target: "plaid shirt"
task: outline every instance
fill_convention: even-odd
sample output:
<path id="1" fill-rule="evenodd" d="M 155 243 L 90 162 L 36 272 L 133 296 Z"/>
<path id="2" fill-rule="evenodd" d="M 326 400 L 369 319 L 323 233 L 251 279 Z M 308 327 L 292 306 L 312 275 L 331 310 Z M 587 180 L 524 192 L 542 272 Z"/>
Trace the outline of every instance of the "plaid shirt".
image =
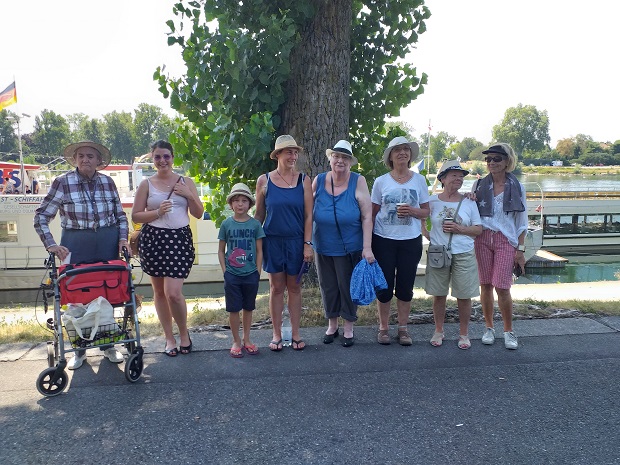
<path id="1" fill-rule="evenodd" d="M 127 240 L 128 234 L 128 223 L 126 214 L 123 210 L 119 195 L 114 182 L 109 176 L 96 172 L 93 178 L 89 180 L 80 175 L 77 169 L 55 178 L 45 198 L 37 209 L 34 218 L 34 227 L 46 248 L 57 245 L 49 229 L 49 222 L 54 219 L 58 211 L 60 211 L 62 229 L 80 230 L 95 229 L 117 225 L 120 230 L 120 240 Z"/>

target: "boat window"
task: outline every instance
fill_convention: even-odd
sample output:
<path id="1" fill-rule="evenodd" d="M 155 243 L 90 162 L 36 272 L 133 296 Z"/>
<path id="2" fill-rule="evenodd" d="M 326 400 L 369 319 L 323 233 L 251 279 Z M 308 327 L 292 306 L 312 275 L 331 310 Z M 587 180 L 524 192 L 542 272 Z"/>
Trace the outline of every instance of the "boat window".
<path id="1" fill-rule="evenodd" d="M 580 233 L 588 234 L 603 233 L 605 232 L 604 227 L 605 223 L 603 215 L 578 215 L 578 223 L 581 229 Z"/>
<path id="2" fill-rule="evenodd" d="M 595 234 L 616 233 L 620 233 L 620 214 L 594 214 L 590 215 L 544 215 L 544 235 L 550 235 L 575 234 Z"/>
<path id="3" fill-rule="evenodd" d="M 17 222 L 13 221 L 0 221 L 0 243 L 5 242 L 17 242 L 18 238 L 17 237 Z"/>

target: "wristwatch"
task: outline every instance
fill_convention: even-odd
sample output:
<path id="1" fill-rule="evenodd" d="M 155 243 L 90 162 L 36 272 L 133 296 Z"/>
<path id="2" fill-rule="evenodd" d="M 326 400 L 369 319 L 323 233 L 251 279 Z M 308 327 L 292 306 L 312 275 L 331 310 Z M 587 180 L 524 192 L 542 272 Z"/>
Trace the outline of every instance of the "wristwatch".
<path id="1" fill-rule="evenodd" d="M 311 245 L 309 246 L 313 246 L 313 242 L 311 241 L 304 241 L 304 244 Z"/>
<path id="2" fill-rule="evenodd" d="M 519 250 L 517 251 L 525 252 L 526 250 L 526 248 L 524 244 L 519 244 L 517 248 Z"/>

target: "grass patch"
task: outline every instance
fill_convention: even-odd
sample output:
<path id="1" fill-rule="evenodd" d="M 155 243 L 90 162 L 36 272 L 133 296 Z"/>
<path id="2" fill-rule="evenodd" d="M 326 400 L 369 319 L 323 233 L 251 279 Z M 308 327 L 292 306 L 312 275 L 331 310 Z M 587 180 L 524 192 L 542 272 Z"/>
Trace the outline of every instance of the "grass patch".
<path id="1" fill-rule="evenodd" d="M 516 318 L 547 318 L 558 314 L 558 310 L 567 309 L 584 314 L 593 314 L 599 316 L 620 316 L 620 307 L 616 301 L 586 301 L 574 300 L 557 302 L 532 299 L 514 300 L 514 312 Z M 43 321 L 21 317 L 9 320 L 6 316 L 0 316 L 0 344 L 9 343 L 26 342 L 30 343 L 43 342 L 53 339 L 53 333 L 43 325 L 44 316 L 42 310 L 38 310 L 38 318 Z M 224 297 L 219 298 L 210 298 L 188 299 L 188 323 L 191 328 L 202 327 L 228 327 L 228 314 L 225 310 Z M 314 327 L 326 325 L 319 288 L 307 288 L 303 290 L 301 327 Z M 256 300 L 257 307 L 253 315 L 253 323 L 257 328 L 271 325 L 269 310 L 269 294 L 259 294 Z M 142 314 L 140 318 L 140 329 L 142 337 L 159 336 L 163 333 L 157 316 Z M 378 325 L 376 300 L 371 305 L 358 307 L 358 318 L 357 325 L 366 326 Z M 432 298 L 419 297 L 413 299 L 411 315 L 432 314 Z M 390 314 L 390 324 L 397 324 L 396 302 L 394 298 Z M 0 314 L 15 311 L 15 306 L 0 308 Z M 448 299 L 448 309 L 456 309 L 456 300 Z M 19 310 L 32 314 L 32 308 L 20 306 Z M 144 301 L 145 305 L 153 305 L 152 301 Z M 415 294 L 420 295 L 421 291 L 416 289 Z M 479 306 L 479 302 L 474 302 L 474 307 Z M 53 315 L 49 313 L 46 317 Z"/>

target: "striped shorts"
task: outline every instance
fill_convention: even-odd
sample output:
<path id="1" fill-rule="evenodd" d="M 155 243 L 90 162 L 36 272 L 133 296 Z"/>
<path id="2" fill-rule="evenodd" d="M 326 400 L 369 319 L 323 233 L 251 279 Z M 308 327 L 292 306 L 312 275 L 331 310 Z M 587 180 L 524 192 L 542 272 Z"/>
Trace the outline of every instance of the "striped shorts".
<path id="1" fill-rule="evenodd" d="M 478 264 L 478 272 L 481 285 L 490 284 L 499 289 L 510 289 L 513 283 L 512 274 L 516 253 L 516 249 L 511 245 L 506 237 L 503 233 L 494 231 L 489 229 L 485 229 L 482 234 L 475 238 L 475 251 Z"/>

